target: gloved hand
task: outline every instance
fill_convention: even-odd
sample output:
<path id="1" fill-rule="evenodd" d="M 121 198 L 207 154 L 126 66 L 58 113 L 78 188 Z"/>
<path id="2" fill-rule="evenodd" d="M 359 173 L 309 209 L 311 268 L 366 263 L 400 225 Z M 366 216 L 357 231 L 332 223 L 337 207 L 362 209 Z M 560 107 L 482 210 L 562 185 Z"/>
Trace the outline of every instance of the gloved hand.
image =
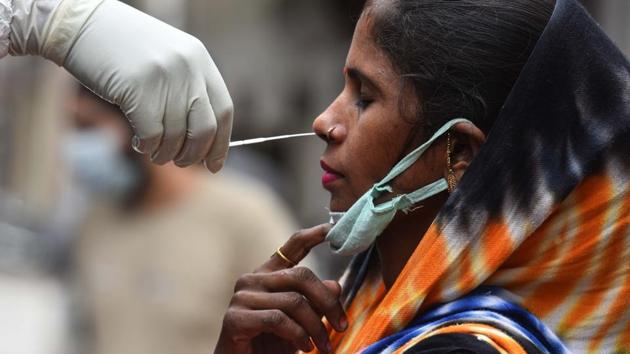
<path id="1" fill-rule="evenodd" d="M 31 3 L 22 6 L 27 13 L 18 22 L 14 19 L 11 49 L 13 54 L 34 54 L 41 55 L 63 66 L 81 82 L 103 98 L 120 106 L 130 121 L 135 132 L 134 147 L 144 153 L 151 154 L 152 161 L 162 164 L 172 160 L 181 167 L 204 161 L 209 170 L 216 172 L 221 169 L 227 154 L 232 125 L 233 105 L 224 81 L 203 44 L 195 38 L 116 0 L 13 0 L 17 3 Z M 44 25 L 34 19 L 37 12 L 51 12 Z M 53 12 L 49 10 L 50 4 L 58 2 Z"/>

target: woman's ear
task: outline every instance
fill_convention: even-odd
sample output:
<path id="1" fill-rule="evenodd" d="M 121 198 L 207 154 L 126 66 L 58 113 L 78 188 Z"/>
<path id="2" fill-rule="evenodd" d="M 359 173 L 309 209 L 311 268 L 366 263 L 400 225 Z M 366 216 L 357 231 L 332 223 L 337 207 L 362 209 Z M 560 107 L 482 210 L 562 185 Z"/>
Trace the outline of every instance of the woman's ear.
<path id="1" fill-rule="evenodd" d="M 450 131 L 450 138 L 447 154 L 449 155 L 445 172 L 446 180 L 455 187 L 459 182 L 485 141 L 486 137 L 482 130 L 471 123 L 463 122 L 455 125 Z"/>

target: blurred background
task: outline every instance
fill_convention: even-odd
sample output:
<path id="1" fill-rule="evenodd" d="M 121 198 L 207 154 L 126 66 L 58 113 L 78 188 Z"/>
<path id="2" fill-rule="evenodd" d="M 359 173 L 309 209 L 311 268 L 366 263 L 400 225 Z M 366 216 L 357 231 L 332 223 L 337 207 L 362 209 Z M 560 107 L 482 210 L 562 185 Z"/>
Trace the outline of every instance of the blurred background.
<path id="1" fill-rule="evenodd" d="M 0 62 L 0 314 L 0 354 L 56 354 L 89 353 L 112 354 L 208 353 L 212 349 L 235 278 L 262 263 L 294 230 L 327 221 L 327 194 L 320 186 L 321 172 L 318 161 L 325 145 L 315 137 L 231 149 L 226 170 L 214 177 L 202 168 L 179 169 L 172 166 L 152 166 L 128 148 L 130 133 L 121 112 L 82 89 L 66 72 L 52 64 L 36 58 L 7 58 Z M 311 131 L 311 122 L 332 100 L 342 87 L 341 71 L 362 0 L 135 0 L 126 2 L 200 38 L 208 47 L 232 93 L 236 109 L 233 140 Z M 583 2 L 613 40 L 630 55 L 630 0 L 592 0 Z M 321 247 L 307 262 L 323 277 L 337 277 L 346 259 L 333 258 Z"/>

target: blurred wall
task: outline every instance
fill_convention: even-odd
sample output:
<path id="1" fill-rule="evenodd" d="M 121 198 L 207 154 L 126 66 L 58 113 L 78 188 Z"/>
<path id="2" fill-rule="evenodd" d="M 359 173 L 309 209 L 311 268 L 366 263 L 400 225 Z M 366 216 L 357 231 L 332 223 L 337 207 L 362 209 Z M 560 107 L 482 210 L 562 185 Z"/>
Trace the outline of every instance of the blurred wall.
<path id="1" fill-rule="evenodd" d="M 615 43 L 622 49 L 627 56 L 630 55 L 630 1 L 626 0 L 583 0 L 584 4 L 598 22 Z"/>
<path id="2" fill-rule="evenodd" d="M 1 162 L 0 187 L 9 191 L 30 206 L 35 214 L 41 215 L 51 208 L 54 202 L 55 193 L 56 173 L 58 169 L 58 152 L 55 147 L 62 129 L 64 111 L 63 107 L 67 93 L 68 84 L 72 79 L 62 70 L 55 65 L 38 58 L 9 58 L 4 59 L 0 65 L 0 85 L 2 93 L 0 97 L 0 123 L 3 127 L 2 149 L 0 155 Z"/>

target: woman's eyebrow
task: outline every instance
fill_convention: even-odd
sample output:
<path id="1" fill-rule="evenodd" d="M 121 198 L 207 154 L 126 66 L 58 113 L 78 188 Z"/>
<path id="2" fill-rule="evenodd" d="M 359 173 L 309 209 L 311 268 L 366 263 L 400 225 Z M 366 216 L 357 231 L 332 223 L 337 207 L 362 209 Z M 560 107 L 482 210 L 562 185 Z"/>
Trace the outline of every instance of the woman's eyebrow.
<path id="1" fill-rule="evenodd" d="M 353 67 L 347 67 L 344 71 L 346 72 L 347 76 L 353 79 L 358 80 L 364 85 L 370 86 L 373 89 L 379 92 L 381 92 L 380 86 L 376 84 L 374 80 L 372 80 L 369 76 L 362 72 L 358 69 Z"/>

